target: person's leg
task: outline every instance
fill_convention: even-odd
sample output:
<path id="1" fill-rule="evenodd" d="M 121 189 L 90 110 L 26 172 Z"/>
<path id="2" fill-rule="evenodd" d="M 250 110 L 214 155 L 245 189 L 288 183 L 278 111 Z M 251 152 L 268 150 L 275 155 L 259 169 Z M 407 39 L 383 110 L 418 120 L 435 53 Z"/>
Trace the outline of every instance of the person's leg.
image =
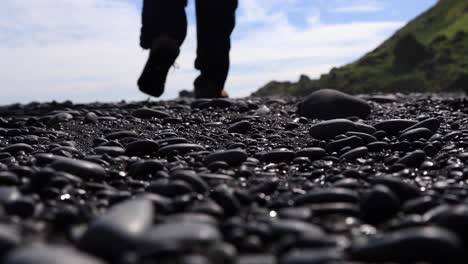
<path id="1" fill-rule="evenodd" d="M 235 25 L 235 14 L 238 4 L 238 0 L 196 0 L 197 26 L 197 38 L 198 42 L 197 57 L 195 64 L 196 69 L 202 72 L 195 82 L 195 95 L 198 97 L 221 97 L 228 74 L 230 63 L 230 59 L 229 55 L 231 46 L 231 35 Z"/>
<path id="2" fill-rule="evenodd" d="M 161 36 L 167 36 L 172 38 L 178 42 L 181 45 L 186 36 L 187 30 L 187 20 L 185 11 L 185 7 L 187 3 L 187 0 L 143 0 L 142 20 L 142 24 L 140 38 L 140 46 L 145 49 L 150 49 L 154 38 Z"/>
<path id="3" fill-rule="evenodd" d="M 146 94 L 158 97 L 163 93 L 167 75 L 170 68 L 174 63 L 179 54 L 181 46 L 186 36 L 187 30 L 187 20 L 185 12 L 185 8 L 187 0 L 144 0 L 143 4 L 142 19 L 142 25 L 140 39 L 140 46 L 145 49 L 150 49 L 149 58 L 138 81 L 139 89 Z"/>

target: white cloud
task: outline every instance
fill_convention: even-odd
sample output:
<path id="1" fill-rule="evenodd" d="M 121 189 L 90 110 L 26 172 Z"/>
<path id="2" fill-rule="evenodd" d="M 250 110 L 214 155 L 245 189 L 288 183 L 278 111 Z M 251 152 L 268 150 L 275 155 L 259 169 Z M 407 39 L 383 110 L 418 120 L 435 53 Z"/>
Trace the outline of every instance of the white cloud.
<path id="1" fill-rule="evenodd" d="M 245 1 L 240 1 L 241 14 L 239 15 L 238 20 L 239 23 L 264 23 L 268 21 L 272 21 L 280 17 L 285 17 L 289 13 L 294 12 L 300 4 L 300 0 L 247 0 Z"/>
<path id="2" fill-rule="evenodd" d="M 243 34 L 241 38 L 236 40 L 232 54 L 233 70 L 228 82 L 229 88 L 235 91 L 235 95 L 246 96 L 271 80 L 295 80 L 303 73 L 315 78 L 328 71 L 333 67 L 349 62 L 375 47 L 391 34 L 395 30 L 404 24 L 400 22 L 361 22 L 334 24 L 321 22 L 319 13 L 308 5 L 304 6 L 305 1 L 293 1 L 287 4 L 280 5 L 276 0 L 272 2 L 273 7 L 266 2 L 262 1 L 243 1 L 248 4 L 241 5 L 241 23 L 239 27 L 245 26 L 243 18 L 248 21 L 254 21 L 262 26 Z M 302 26 L 294 26 L 287 14 L 301 10 L 307 24 Z M 245 15 L 252 12 L 257 15 Z M 248 20 L 244 17 L 256 17 Z M 241 27 L 235 30 L 243 30 Z"/>
<path id="3" fill-rule="evenodd" d="M 342 1 L 343 3 L 331 9 L 332 12 L 337 13 L 369 13 L 378 12 L 384 10 L 385 6 L 383 2 L 377 1 L 366 0 L 362 1 L 356 1 L 352 2 L 348 0 L 344 1 Z"/>
<path id="4" fill-rule="evenodd" d="M 138 74 L 145 55 L 138 47 L 139 11 L 126 1 L 90 0 L 20 0 L 6 0 L 2 5 L 0 24 L 5 26 L 0 29 L 0 39 L 4 40 L 0 45 L 1 69 L 0 82 L 4 88 L 0 91 L 1 103 L 20 100 L 25 102 L 35 100 L 45 101 L 55 99 L 60 100 L 71 99 L 77 101 L 113 100 L 124 99 L 135 94 L 135 78 Z"/>
<path id="5" fill-rule="evenodd" d="M 127 0 L 10 0 L 3 0 L 0 16 L 0 85 L 0 103 L 58 100 L 95 101 L 137 100 L 146 98 L 138 92 L 135 83 L 147 56 L 138 46 L 140 23 L 140 11 Z M 402 24 L 401 22 L 360 22 L 341 24 L 323 23 L 318 9 L 312 9 L 306 0 L 245 0 L 241 2 L 232 54 L 232 68 L 227 87 L 232 96 L 246 96 L 270 80 L 296 80 L 302 72 L 316 78 L 333 67 L 350 61 L 377 45 Z M 195 26 L 191 25 L 188 37 L 178 60 L 179 69 L 171 71 L 164 98 L 174 98 L 180 89 L 191 89 L 193 80 L 198 73 L 192 69 L 195 56 Z M 305 24 L 298 26 L 292 22 L 291 16 L 304 18 Z"/>

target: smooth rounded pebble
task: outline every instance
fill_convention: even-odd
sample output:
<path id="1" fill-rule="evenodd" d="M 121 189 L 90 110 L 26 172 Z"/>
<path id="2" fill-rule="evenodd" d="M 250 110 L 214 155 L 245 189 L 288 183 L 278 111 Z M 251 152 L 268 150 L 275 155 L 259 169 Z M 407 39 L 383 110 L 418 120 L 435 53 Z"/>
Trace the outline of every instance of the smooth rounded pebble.
<path id="1" fill-rule="evenodd" d="M 404 130 L 408 128 L 417 124 L 419 123 L 417 121 L 402 119 L 391 119 L 389 120 L 385 120 L 377 123 L 373 126 L 378 130 L 382 130 L 391 135 L 395 135 Z"/>
<path id="2" fill-rule="evenodd" d="M 309 158 L 310 161 L 313 161 L 318 160 L 326 156 L 326 154 L 327 154 L 325 149 L 318 147 L 314 147 L 312 148 L 307 148 L 299 150 L 296 153 L 296 157 L 305 157 Z"/>
<path id="3" fill-rule="evenodd" d="M 100 146 L 98 147 L 97 147 L 93 150 L 97 153 L 95 154 L 106 154 L 113 157 L 125 154 L 125 150 L 123 148 L 115 146 Z"/>
<path id="4" fill-rule="evenodd" d="M 270 227 L 274 235 L 279 237 L 288 235 L 303 236 L 309 238 L 324 238 L 325 234 L 321 227 L 313 224 L 298 220 L 282 220 L 278 219 L 270 223 Z"/>
<path id="5" fill-rule="evenodd" d="M 166 146 L 159 149 L 158 154 L 158 155 L 163 156 L 171 155 L 176 153 L 179 154 L 184 154 L 193 151 L 199 151 L 206 150 L 202 146 L 195 144 L 184 143 L 180 144 L 175 144 Z"/>
<path id="6" fill-rule="evenodd" d="M 150 159 L 146 159 L 148 160 L 142 160 L 138 161 L 131 165 L 129 172 L 130 175 L 136 178 L 142 178 L 151 175 L 155 176 L 156 173 L 164 169 L 164 165 L 162 161 L 158 160 Z"/>
<path id="7" fill-rule="evenodd" d="M 344 252 L 336 248 L 326 248 L 320 249 L 319 247 L 315 249 L 299 249 L 290 251 L 280 258 L 279 264 L 310 264 L 333 263 L 340 263 L 345 260 L 345 256 Z"/>
<path id="8" fill-rule="evenodd" d="M 433 133 L 437 133 L 437 132 L 440 127 L 440 123 L 439 119 L 435 118 L 428 118 L 402 131 L 402 133 L 404 133 L 410 130 L 418 128 L 426 128 L 433 132 Z"/>
<path id="9" fill-rule="evenodd" d="M 400 201 L 397 195 L 391 190 L 387 187 L 382 185 L 377 185 L 365 193 L 361 202 L 361 207 L 363 214 L 363 219 L 368 222 L 372 224 L 378 224 L 388 220 L 397 214 L 400 208 Z"/>
<path id="10" fill-rule="evenodd" d="M 10 145 L 9 145 L 0 150 L 3 152 L 5 152 L 13 154 L 20 151 L 23 151 L 27 153 L 31 152 L 34 150 L 32 146 L 28 144 L 24 143 L 18 143 Z"/>
<path id="11" fill-rule="evenodd" d="M 209 190 L 209 186 L 201 177 L 197 175 L 195 171 L 187 170 L 178 170 L 171 172 L 170 177 L 174 180 L 181 180 L 186 182 L 196 191 L 200 193 L 204 193 L 208 191 Z"/>
<path id="12" fill-rule="evenodd" d="M 464 204 L 453 206 L 443 206 L 437 207 L 430 211 L 426 213 L 425 217 L 429 222 L 446 228 L 455 232 L 466 244 L 468 241 L 468 206 Z"/>
<path id="13" fill-rule="evenodd" d="M 17 187 L 1 186 L 0 187 L 0 203 L 6 203 L 14 201 L 18 199 L 22 196 L 20 192 Z"/>
<path id="14" fill-rule="evenodd" d="M 340 156 L 340 159 L 351 161 L 352 161 L 358 158 L 365 157 L 368 153 L 368 148 L 366 147 L 358 147 L 347 152 Z"/>
<path id="15" fill-rule="evenodd" d="M 104 262 L 99 259 L 78 251 L 69 247 L 62 246 L 38 245 L 33 245 L 31 246 L 21 247 L 7 255 L 5 259 L 2 263 L 7 264 L 65 264 L 63 263 L 72 264 L 104 264 Z"/>
<path id="16" fill-rule="evenodd" d="M 330 189 L 326 189 L 312 190 L 307 193 L 297 197 L 294 201 L 295 206 L 300 206 L 309 204 L 328 203 L 345 202 L 354 203 L 358 203 L 358 194 L 354 191 L 342 188 L 332 188 Z"/>
<path id="17" fill-rule="evenodd" d="M 346 147 L 354 148 L 360 146 L 361 146 L 365 143 L 363 141 L 360 137 L 354 136 L 344 138 L 340 139 L 331 141 L 327 144 L 326 148 L 329 153 L 334 153 L 332 152 L 338 151 Z"/>
<path id="18" fill-rule="evenodd" d="M 11 226 L 4 224 L 0 224 L 0 258 L 1 258 L 6 254 L 16 247 L 21 245 L 22 241 L 22 239 L 19 232 L 12 226 Z"/>
<path id="19" fill-rule="evenodd" d="M 91 222 L 86 231 L 80 238 L 78 242 L 80 247 L 86 251 L 107 258 L 118 258 L 119 255 L 135 249 L 138 245 L 143 235 L 152 225 L 154 215 L 152 202 L 146 199 L 136 199 L 123 202 L 112 207 L 108 212 Z"/>
<path id="20" fill-rule="evenodd" d="M 426 154 L 424 151 L 420 150 L 416 150 L 416 151 L 408 153 L 403 157 L 397 160 L 396 163 L 402 164 L 406 166 L 412 167 L 416 167 L 420 165 L 425 159 L 426 158 Z"/>
<path id="21" fill-rule="evenodd" d="M 386 262 L 409 263 L 418 262 L 441 263 L 464 263 L 461 262 L 464 251 L 462 244 L 458 237 L 453 233 L 445 229 L 437 227 L 428 226 L 426 227 L 418 227 L 405 229 L 366 240 L 355 243 L 352 247 L 350 252 L 353 259 L 361 261 L 372 262 Z"/>
<path id="22" fill-rule="evenodd" d="M 54 162 L 52 162 L 49 166 L 55 170 L 70 173 L 84 179 L 101 179 L 106 177 L 106 172 L 104 168 L 100 165 L 92 162 L 81 160 L 62 157 L 58 157 Z"/>
<path id="23" fill-rule="evenodd" d="M 378 176 L 371 179 L 371 182 L 375 184 L 380 184 L 386 186 L 396 194 L 400 200 L 402 202 L 421 196 L 422 193 L 418 187 L 411 183 L 403 180 L 397 177 L 389 176 Z"/>
<path id="24" fill-rule="evenodd" d="M 127 137 L 138 137 L 138 135 L 135 131 L 125 130 L 123 131 L 118 131 L 110 133 L 105 136 L 105 138 L 110 140 L 114 140 Z"/>
<path id="25" fill-rule="evenodd" d="M 228 127 L 228 132 L 231 133 L 235 133 L 244 134 L 248 132 L 252 129 L 252 124 L 248 121 L 240 121 L 233 124 Z"/>
<path id="26" fill-rule="evenodd" d="M 365 100 L 339 91 L 330 89 L 322 89 L 312 93 L 301 102 L 298 108 L 298 112 L 303 116 L 311 118 L 328 119 L 345 118 L 343 117 L 357 116 L 363 118 L 367 117 L 371 112 L 371 107 Z"/>
<path id="27" fill-rule="evenodd" d="M 144 248 L 153 251 L 166 250 L 166 248 L 183 250 L 184 248 L 201 247 L 206 247 L 222 241 L 222 236 L 217 228 L 210 224 L 197 222 L 181 221 L 171 221 L 173 222 L 164 223 L 154 226 L 151 230 L 146 233 L 144 240 Z"/>
<path id="28" fill-rule="evenodd" d="M 170 117 L 170 116 L 168 113 L 158 110 L 147 108 L 139 108 L 141 109 L 134 110 L 132 114 L 135 118 L 136 117 L 144 119 L 158 118 L 160 119 Z"/>
<path id="29" fill-rule="evenodd" d="M 435 133 L 430 130 L 426 128 L 422 127 L 418 128 L 415 128 L 402 133 L 399 138 L 399 140 L 404 140 L 415 141 L 422 138 L 424 139 L 428 139 Z"/>
<path id="30" fill-rule="evenodd" d="M 293 151 L 286 149 L 278 149 L 265 153 L 261 156 L 261 160 L 266 163 L 275 163 L 286 162 L 291 160 L 295 157 L 295 153 Z"/>
<path id="31" fill-rule="evenodd" d="M 218 161 L 223 161 L 227 163 L 231 166 L 236 166 L 247 160 L 248 155 L 247 154 L 244 150 L 236 149 L 232 149 L 234 150 L 228 150 L 215 152 L 209 155 L 204 159 L 204 163 L 207 164 Z"/>
<path id="32" fill-rule="evenodd" d="M 356 125 L 352 121 L 345 119 L 333 119 L 318 123 L 314 125 L 309 129 L 309 133 L 313 138 L 320 139 L 325 139 L 323 140 L 331 139 L 338 135 L 343 134 L 349 131 L 357 131 Z"/>
<path id="33" fill-rule="evenodd" d="M 142 156 L 156 154 L 159 149 L 159 144 L 156 142 L 152 140 L 137 140 L 126 145 L 125 150 L 126 154 L 132 156 Z"/>

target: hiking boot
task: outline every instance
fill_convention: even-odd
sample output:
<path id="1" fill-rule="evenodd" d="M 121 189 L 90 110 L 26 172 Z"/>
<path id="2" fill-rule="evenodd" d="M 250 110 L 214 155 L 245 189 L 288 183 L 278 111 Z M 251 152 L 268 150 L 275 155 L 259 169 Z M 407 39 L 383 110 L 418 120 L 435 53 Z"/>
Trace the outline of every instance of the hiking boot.
<path id="1" fill-rule="evenodd" d="M 214 82 L 201 77 L 199 77 L 195 80 L 194 85 L 194 90 L 195 98 L 228 98 L 229 96 L 227 92 L 223 89 L 220 91 L 216 86 Z"/>
<path id="2" fill-rule="evenodd" d="M 174 39 L 167 37 L 161 37 L 153 40 L 152 45 L 147 62 L 139 79 L 138 80 L 138 86 L 140 91 L 151 96 L 158 97 L 163 94 L 167 76 L 169 70 L 174 63 L 180 52 L 179 44 Z"/>

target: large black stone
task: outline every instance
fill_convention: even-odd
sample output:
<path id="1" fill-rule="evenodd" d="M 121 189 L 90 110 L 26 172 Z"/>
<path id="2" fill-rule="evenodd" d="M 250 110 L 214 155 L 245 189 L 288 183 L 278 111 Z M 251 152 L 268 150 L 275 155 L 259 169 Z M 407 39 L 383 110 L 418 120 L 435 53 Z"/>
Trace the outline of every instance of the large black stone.
<path id="1" fill-rule="evenodd" d="M 13 249 L 21 244 L 22 240 L 22 239 L 19 233 L 16 229 L 11 226 L 3 224 L 1 224 L 0 227 L 0 258 L 2 258 L 5 254 L 9 252 Z"/>
<path id="2" fill-rule="evenodd" d="M 314 125 L 309 129 L 309 133 L 313 138 L 320 139 L 331 139 L 338 135 L 343 134 L 349 131 L 358 131 L 356 124 L 349 120 L 345 119 L 333 119 L 318 123 Z"/>
<path id="3" fill-rule="evenodd" d="M 222 236 L 218 229 L 211 224 L 191 221 L 172 221 L 154 226 L 151 230 L 146 233 L 143 245 L 142 250 L 155 252 L 168 250 L 181 251 L 188 248 L 197 248 L 199 249 L 208 247 L 222 241 Z"/>
<path id="4" fill-rule="evenodd" d="M 70 173 L 77 176 L 81 178 L 90 179 L 101 179 L 106 177 L 106 172 L 104 168 L 98 164 L 92 162 L 62 157 L 57 157 L 55 161 L 49 166 L 56 170 Z"/>
<path id="5" fill-rule="evenodd" d="M 230 150 L 214 152 L 215 153 L 211 154 L 204 159 L 204 163 L 208 165 L 212 162 L 219 161 L 223 161 L 227 163 L 232 166 L 236 166 L 239 165 L 246 160 L 248 156 L 246 152 L 243 150 L 237 149 L 233 149 L 235 150 Z"/>
<path id="6" fill-rule="evenodd" d="M 417 121 L 402 119 L 389 119 L 391 120 L 386 120 L 378 122 L 374 126 L 377 130 L 381 130 L 391 135 L 394 135 L 401 131 L 402 131 L 419 123 Z"/>
<path id="7" fill-rule="evenodd" d="M 133 111 L 132 115 L 135 117 L 141 118 L 144 119 L 156 118 L 160 119 L 162 118 L 166 118 L 170 116 L 168 113 L 158 110 L 147 108 L 141 108 L 134 111 Z"/>
<path id="8" fill-rule="evenodd" d="M 141 156 L 150 155 L 156 153 L 159 149 L 159 145 L 157 142 L 150 140 L 137 140 L 126 145 L 126 154 L 128 155 L 137 156 Z"/>
<path id="9" fill-rule="evenodd" d="M 351 250 L 351 254 L 353 258 L 360 261 L 373 262 L 413 263 L 416 262 L 439 263 L 466 263 L 462 261 L 463 251 L 462 243 L 454 233 L 442 228 L 427 226 L 429 227 L 419 227 L 400 230 L 392 233 L 362 241 L 359 241 L 352 246 Z"/>
<path id="10" fill-rule="evenodd" d="M 96 258 L 80 252 L 71 248 L 62 246 L 54 246 L 36 245 L 34 246 L 29 246 L 17 249 L 11 252 L 5 259 L 2 263 L 7 264 L 65 264 L 63 263 L 72 264 L 103 264 L 106 263 Z"/>
<path id="11" fill-rule="evenodd" d="M 109 259 L 117 258 L 126 252 L 136 249 L 143 234 L 149 229 L 152 224 L 154 207 L 151 201 L 146 199 L 137 199 L 120 203 L 113 207 L 106 213 L 90 223 L 87 230 L 80 238 L 78 242 L 79 246 L 86 251 L 99 256 Z"/>
<path id="12" fill-rule="evenodd" d="M 165 156 L 175 154 L 175 153 L 180 154 L 185 154 L 192 151 L 201 151 L 205 149 L 201 145 L 185 143 L 180 143 L 182 144 L 176 144 L 163 147 L 159 149 L 158 154 L 161 156 Z"/>
<path id="13" fill-rule="evenodd" d="M 363 118 L 367 117 L 371 112 L 371 106 L 364 100 L 341 92 L 336 90 L 328 89 L 323 89 L 312 93 L 300 104 L 298 110 L 299 114 L 310 118 L 329 119 L 341 118 L 353 116 L 357 116 Z"/>

